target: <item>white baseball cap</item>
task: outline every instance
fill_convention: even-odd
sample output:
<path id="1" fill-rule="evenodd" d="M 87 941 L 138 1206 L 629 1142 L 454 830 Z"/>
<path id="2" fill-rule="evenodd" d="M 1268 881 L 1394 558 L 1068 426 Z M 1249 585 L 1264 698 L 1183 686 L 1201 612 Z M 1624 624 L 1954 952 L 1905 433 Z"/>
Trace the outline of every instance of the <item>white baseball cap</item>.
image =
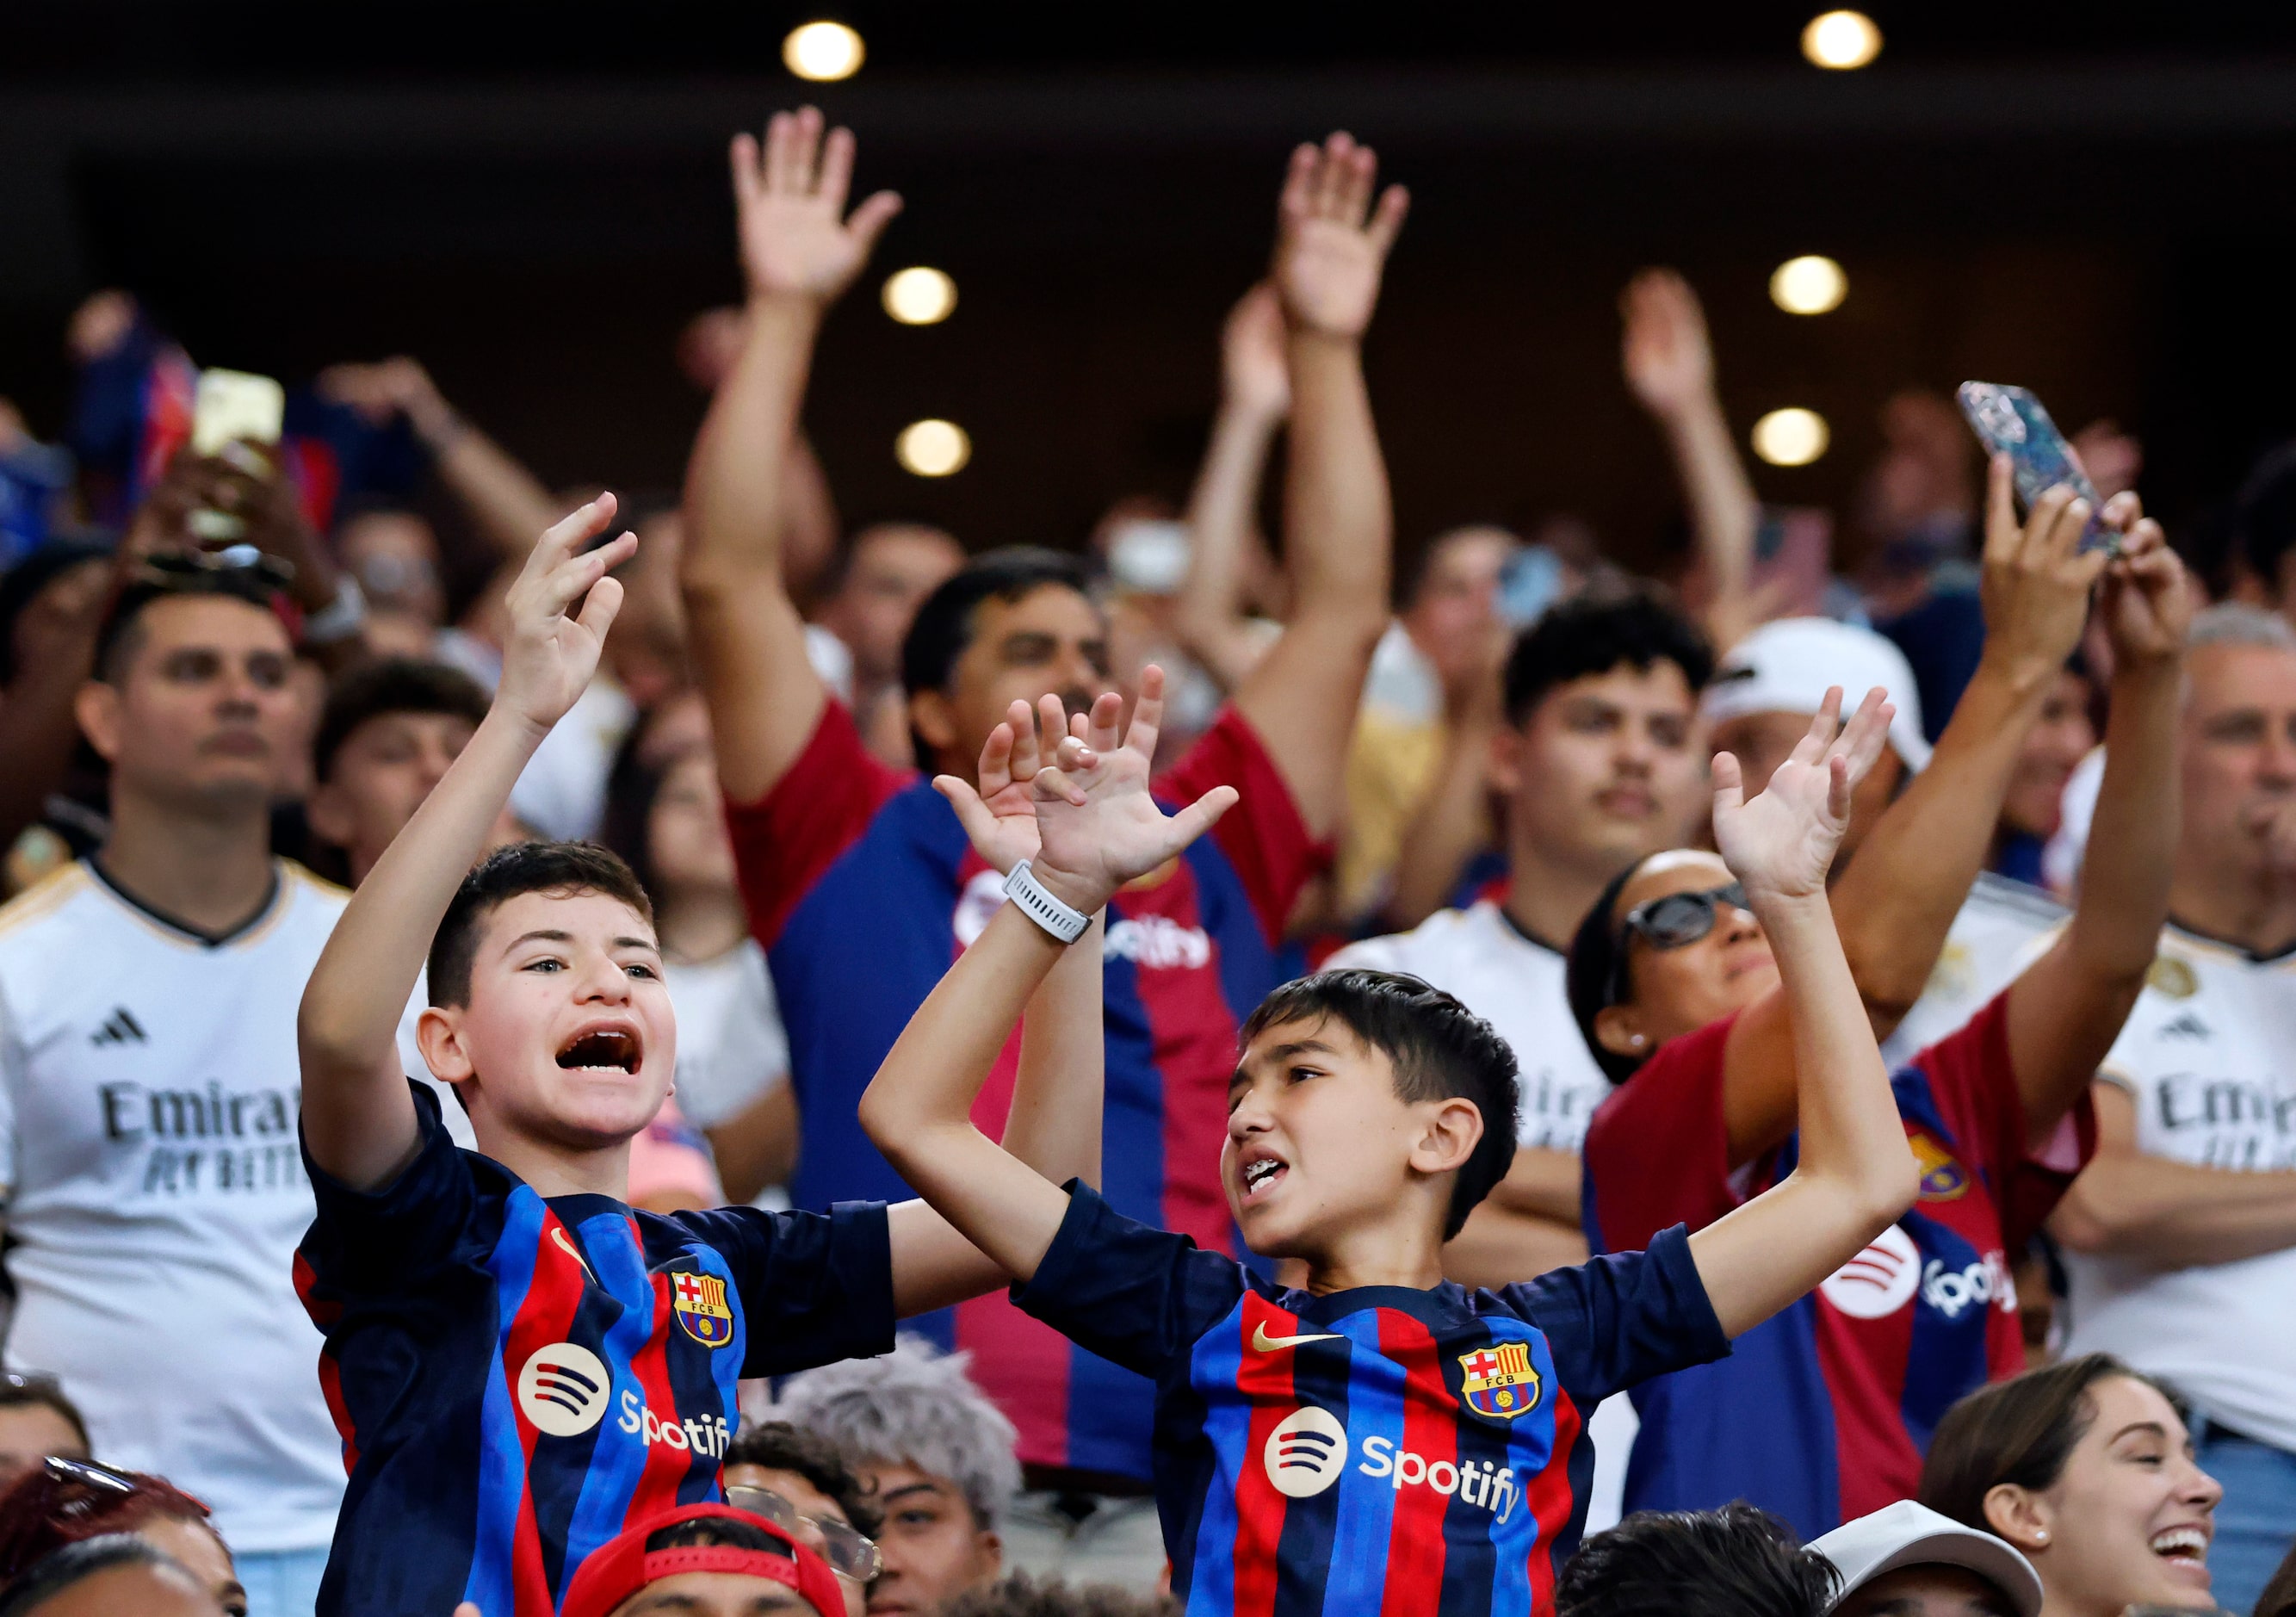
<path id="1" fill-rule="evenodd" d="M 1739 641 L 1721 660 L 1702 698 L 1702 709 L 1710 723 L 1759 712 L 1817 713 L 1831 685 L 1843 688 L 1843 713 L 1853 711 L 1871 688 L 1881 687 L 1896 710 L 1888 734 L 1890 744 L 1908 771 L 1919 772 L 1929 760 L 1931 750 L 1923 734 L 1919 697 L 1912 669 L 1899 648 L 1879 633 L 1822 617 L 1799 617 L 1770 620 Z"/>
<path id="2" fill-rule="evenodd" d="M 1827 1610 L 1832 1612 L 1861 1587 L 1887 1573 L 1915 1565 L 1939 1564 L 1966 1569 L 1990 1582 L 2010 1600 L 2021 1617 L 2038 1617 L 2044 1600 L 2042 1583 L 2026 1557 L 2007 1542 L 1989 1533 L 1968 1528 L 1912 1500 L 1903 1500 L 1843 1525 L 1813 1541 L 1809 1547 L 1825 1555 L 1841 1573 L 1841 1587 Z"/>

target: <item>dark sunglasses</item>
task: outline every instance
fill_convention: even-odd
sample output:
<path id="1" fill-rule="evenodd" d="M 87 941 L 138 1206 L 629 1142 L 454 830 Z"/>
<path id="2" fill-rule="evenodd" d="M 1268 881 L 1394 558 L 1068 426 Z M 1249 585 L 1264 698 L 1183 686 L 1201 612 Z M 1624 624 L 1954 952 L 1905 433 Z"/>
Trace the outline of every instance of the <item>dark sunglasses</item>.
<path id="1" fill-rule="evenodd" d="M 867 1584 L 882 1572 L 882 1556 L 874 1542 L 843 1522 L 827 1516 L 804 1516 L 788 1498 L 771 1490 L 735 1484 L 724 1490 L 727 1505 L 765 1518 L 790 1534 L 795 1542 L 805 1543 L 804 1529 L 809 1527 L 819 1537 L 821 1555 L 833 1572 L 857 1583 Z"/>
<path id="2" fill-rule="evenodd" d="M 1626 998 L 1628 955 L 1631 940 L 1639 934 L 1654 950 L 1668 951 L 1682 948 L 1706 938 L 1714 929 L 1718 913 L 1723 907 L 1746 908 L 1747 898 L 1742 883 L 1735 881 L 1712 890 L 1668 894 L 1634 907 L 1620 923 L 1605 1005 L 1618 1005 Z"/>
<path id="3" fill-rule="evenodd" d="M 43 1460 L 47 1475 L 58 1481 L 79 1484 L 102 1494 L 126 1496 L 136 1492 L 137 1482 L 132 1474 L 98 1462 L 50 1455 Z M 79 1501 L 65 1505 L 66 1512 L 86 1512 L 90 1502 Z"/>
<path id="4" fill-rule="evenodd" d="M 138 581 L 172 590 L 199 590 L 208 587 L 223 574 L 238 572 L 276 589 L 284 590 L 293 584 L 293 567 L 244 544 L 217 550 L 177 549 L 154 552 L 137 562 L 135 571 Z"/>

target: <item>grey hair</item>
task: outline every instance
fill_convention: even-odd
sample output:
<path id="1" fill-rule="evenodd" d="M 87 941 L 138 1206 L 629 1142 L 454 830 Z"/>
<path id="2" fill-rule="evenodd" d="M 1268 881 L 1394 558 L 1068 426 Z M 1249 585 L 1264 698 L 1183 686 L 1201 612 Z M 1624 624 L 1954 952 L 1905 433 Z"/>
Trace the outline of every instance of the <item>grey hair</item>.
<path id="1" fill-rule="evenodd" d="M 2228 602 L 2207 607 L 2194 615 L 2187 637 L 2187 647 L 2211 645 L 2253 646 L 2296 653 L 2296 628 L 2276 612 L 2244 603 Z"/>
<path id="2" fill-rule="evenodd" d="M 968 1353 L 946 1354 L 921 1337 L 903 1334 L 890 1356 L 841 1361 L 792 1376 L 782 1386 L 775 1415 L 836 1445 L 852 1465 L 905 1465 L 957 1484 L 980 1527 L 990 1530 L 1021 1483 L 1015 1428 L 967 1375 Z"/>

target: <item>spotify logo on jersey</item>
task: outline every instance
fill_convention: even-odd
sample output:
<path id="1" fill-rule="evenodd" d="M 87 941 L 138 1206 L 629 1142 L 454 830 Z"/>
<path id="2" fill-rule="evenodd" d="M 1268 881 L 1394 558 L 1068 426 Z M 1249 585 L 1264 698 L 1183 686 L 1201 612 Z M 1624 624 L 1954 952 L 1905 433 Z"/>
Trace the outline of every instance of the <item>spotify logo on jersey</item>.
<path id="1" fill-rule="evenodd" d="M 1913 1300 L 1921 1280 L 1921 1257 L 1914 1242 L 1902 1227 L 1893 1225 L 1886 1228 L 1860 1253 L 1820 1284 L 1820 1293 L 1838 1312 L 1857 1319 L 1879 1319 L 1895 1312 Z"/>
<path id="2" fill-rule="evenodd" d="M 517 1394 L 521 1407 L 534 1426 L 545 1434 L 562 1437 L 578 1435 L 596 1427 L 608 1408 L 611 1377 L 606 1367 L 595 1353 L 578 1344 L 562 1342 L 543 1347 L 529 1358 L 518 1377 Z"/>
<path id="3" fill-rule="evenodd" d="M 1349 1444 L 1344 1426 L 1333 1415 L 1319 1408 L 1303 1407 L 1284 1419 L 1273 1432 L 1264 1449 L 1264 1465 L 1270 1481 L 1279 1492 L 1292 1498 L 1307 1498 L 1321 1493 L 1337 1481 L 1348 1459 Z"/>

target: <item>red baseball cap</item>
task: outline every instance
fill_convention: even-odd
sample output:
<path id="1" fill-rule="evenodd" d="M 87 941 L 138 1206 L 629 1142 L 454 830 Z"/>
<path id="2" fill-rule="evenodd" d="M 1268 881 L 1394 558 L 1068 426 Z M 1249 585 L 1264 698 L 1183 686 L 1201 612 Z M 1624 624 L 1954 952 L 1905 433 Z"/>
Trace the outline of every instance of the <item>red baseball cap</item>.
<path id="1" fill-rule="evenodd" d="M 758 1578 L 793 1588 L 824 1617 L 842 1617 L 847 1606 L 842 1588 L 825 1561 L 814 1550 L 795 1542 L 781 1526 L 761 1516 L 719 1503 L 702 1503 L 668 1509 L 642 1520 L 596 1550 L 583 1563 L 569 1586 L 562 1605 L 562 1617 L 608 1617 L 619 1605 L 652 1583 L 684 1572 L 722 1572 Z M 790 1547 L 788 1557 L 733 1545 L 696 1546 L 647 1551 L 646 1539 L 663 1530 L 685 1522 L 726 1518 L 756 1529 Z"/>

